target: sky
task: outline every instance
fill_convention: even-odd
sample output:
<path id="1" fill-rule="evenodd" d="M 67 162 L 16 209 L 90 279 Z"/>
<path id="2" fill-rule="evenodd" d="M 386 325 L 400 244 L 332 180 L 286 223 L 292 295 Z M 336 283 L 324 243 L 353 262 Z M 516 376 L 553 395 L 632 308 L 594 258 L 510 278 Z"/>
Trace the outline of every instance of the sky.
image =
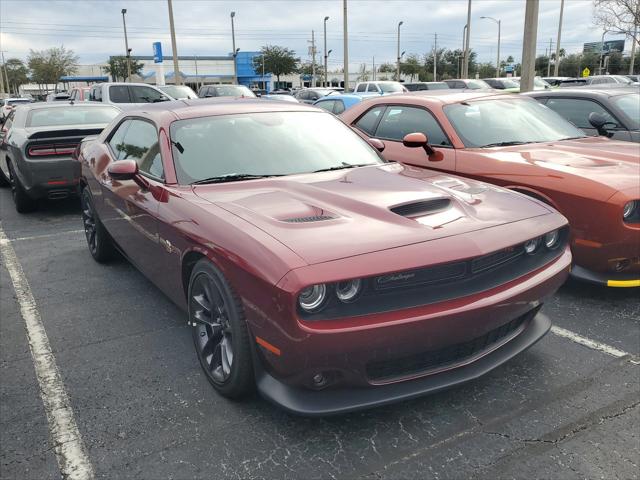
<path id="1" fill-rule="evenodd" d="M 152 42 L 161 40 L 165 56 L 171 54 L 167 0 L 0 0 L 0 47 L 6 59 L 13 57 L 25 59 L 30 51 L 63 45 L 77 54 L 82 65 L 105 62 L 110 55 L 123 55 L 125 50 L 121 9 L 125 7 L 129 44 L 133 55 L 152 55 Z M 323 19 L 327 15 L 327 50 L 332 50 L 329 59 L 329 70 L 340 68 L 343 61 L 342 0 L 237 0 L 233 1 L 201 0 L 172 0 L 179 55 L 226 55 L 232 50 L 230 12 L 235 11 L 236 46 L 244 51 L 259 50 L 264 44 L 279 45 L 293 49 L 303 61 L 309 60 L 308 47 L 314 29 L 319 63 L 323 55 Z M 439 47 L 461 49 L 463 28 L 467 17 L 467 0 L 348 0 L 348 16 L 350 69 L 366 63 L 396 62 L 397 22 L 404 21 L 401 30 L 401 50 L 408 54 L 423 54 L 432 50 L 436 33 Z M 472 0 L 471 45 L 481 62 L 496 62 L 497 24 L 480 16 L 488 16 L 502 20 L 501 59 L 511 55 L 518 61 L 522 53 L 525 0 Z M 583 42 L 600 41 L 601 31 L 592 24 L 593 0 L 565 0 L 563 31 L 561 45 L 569 53 L 581 51 Z M 559 18 L 560 0 L 540 0 L 537 52 L 543 55 L 552 38 L 554 52 Z M 623 37 L 610 36 L 606 39 L 619 39 Z"/>

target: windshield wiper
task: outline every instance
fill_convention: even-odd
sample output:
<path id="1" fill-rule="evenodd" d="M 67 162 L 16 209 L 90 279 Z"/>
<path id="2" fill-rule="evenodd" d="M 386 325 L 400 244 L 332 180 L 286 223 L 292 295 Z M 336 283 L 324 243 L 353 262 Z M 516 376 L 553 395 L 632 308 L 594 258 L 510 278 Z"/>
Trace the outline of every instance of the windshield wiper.
<path id="1" fill-rule="evenodd" d="M 360 167 L 372 165 L 374 164 L 351 164 L 343 163 L 343 165 L 331 167 L 326 168 L 313 171 L 312 173 L 328 172 L 329 171 L 339 170 Z"/>
<path id="2" fill-rule="evenodd" d="M 534 142 L 514 141 L 505 141 L 503 142 L 499 142 L 483 145 L 479 148 L 495 147 L 506 146 L 521 145 L 529 143 L 536 143 Z"/>
<path id="3" fill-rule="evenodd" d="M 271 174 L 256 174 L 234 173 L 224 175 L 212 177 L 191 182 L 191 185 L 203 184 L 216 183 L 222 183 L 234 181 L 245 180 L 259 179 L 263 178 L 284 176 L 285 175 Z"/>

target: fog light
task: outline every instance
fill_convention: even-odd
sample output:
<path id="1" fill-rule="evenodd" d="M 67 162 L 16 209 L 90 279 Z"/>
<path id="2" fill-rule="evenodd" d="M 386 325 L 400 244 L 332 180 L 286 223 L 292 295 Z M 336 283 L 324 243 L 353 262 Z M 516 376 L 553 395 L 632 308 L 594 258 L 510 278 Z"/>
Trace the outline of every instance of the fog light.
<path id="1" fill-rule="evenodd" d="M 539 243 L 539 239 L 537 238 L 525 242 L 524 247 L 526 253 L 529 254 L 534 254 L 537 248 Z"/>
<path id="2" fill-rule="evenodd" d="M 308 312 L 312 312 L 319 309 L 322 305 L 326 297 L 326 286 L 323 284 L 316 284 L 318 285 L 313 285 L 302 290 L 299 295 L 299 304 L 301 308 Z"/>
<path id="3" fill-rule="evenodd" d="M 340 301 L 347 303 L 353 301 L 357 297 L 360 292 L 362 283 L 360 279 L 338 282 L 336 286 L 336 295 Z"/>
<path id="4" fill-rule="evenodd" d="M 544 237 L 545 246 L 549 249 L 553 249 L 557 248 L 560 242 L 560 235 L 558 230 L 554 230 L 554 231 L 547 233 Z"/>

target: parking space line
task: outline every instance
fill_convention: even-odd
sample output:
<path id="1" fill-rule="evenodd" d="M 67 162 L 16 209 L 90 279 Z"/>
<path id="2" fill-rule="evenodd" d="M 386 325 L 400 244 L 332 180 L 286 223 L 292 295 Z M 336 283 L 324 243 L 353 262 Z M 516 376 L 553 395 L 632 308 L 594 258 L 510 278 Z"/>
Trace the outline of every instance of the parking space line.
<path id="1" fill-rule="evenodd" d="M 56 454 L 58 463 L 63 479 L 94 479 L 94 473 L 84 444 L 76 423 L 73 411 L 50 346 L 49 341 L 32 293 L 24 272 L 10 241 L 0 226 L 0 257 L 9 273 L 24 322 L 32 358 L 48 423 L 51 440 Z"/>
<path id="2" fill-rule="evenodd" d="M 19 237 L 11 239 L 6 237 L 0 239 L 0 243 L 5 243 L 23 241 L 36 240 L 61 236 L 73 234 L 84 233 L 84 229 L 76 229 L 78 230 L 73 230 L 58 232 L 50 234 L 38 235 L 33 236 Z"/>
<path id="3" fill-rule="evenodd" d="M 630 353 L 623 351 L 609 345 L 589 339 L 578 334 L 557 326 L 551 326 L 551 332 L 558 336 L 565 338 L 594 350 L 600 351 L 616 358 L 626 357 L 630 357 L 629 362 L 637 365 L 640 364 L 640 360 Z"/>

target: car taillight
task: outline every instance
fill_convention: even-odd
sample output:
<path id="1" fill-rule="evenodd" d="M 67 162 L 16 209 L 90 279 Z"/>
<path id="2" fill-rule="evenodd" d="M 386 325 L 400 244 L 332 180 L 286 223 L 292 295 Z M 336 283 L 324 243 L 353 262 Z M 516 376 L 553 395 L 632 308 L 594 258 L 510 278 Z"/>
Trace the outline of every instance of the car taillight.
<path id="1" fill-rule="evenodd" d="M 64 145 L 42 145 L 32 146 L 28 148 L 28 155 L 32 157 L 47 156 L 67 156 L 73 154 L 77 146 L 76 144 L 66 144 Z"/>

